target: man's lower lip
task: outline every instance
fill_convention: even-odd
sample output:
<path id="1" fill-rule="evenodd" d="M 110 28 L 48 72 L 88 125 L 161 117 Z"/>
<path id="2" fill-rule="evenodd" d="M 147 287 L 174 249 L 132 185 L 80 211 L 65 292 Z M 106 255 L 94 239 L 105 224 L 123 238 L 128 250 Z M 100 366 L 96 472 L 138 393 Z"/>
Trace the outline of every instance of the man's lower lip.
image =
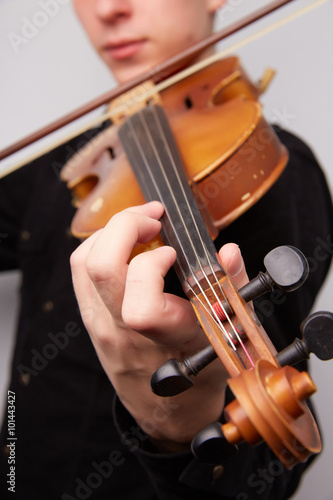
<path id="1" fill-rule="evenodd" d="M 144 41 L 137 41 L 139 42 L 134 42 L 122 45 L 115 47 L 108 47 L 106 50 L 113 59 L 118 59 L 116 60 L 125 59 L 131 57 L 140 51 L 144 43 Z"/>

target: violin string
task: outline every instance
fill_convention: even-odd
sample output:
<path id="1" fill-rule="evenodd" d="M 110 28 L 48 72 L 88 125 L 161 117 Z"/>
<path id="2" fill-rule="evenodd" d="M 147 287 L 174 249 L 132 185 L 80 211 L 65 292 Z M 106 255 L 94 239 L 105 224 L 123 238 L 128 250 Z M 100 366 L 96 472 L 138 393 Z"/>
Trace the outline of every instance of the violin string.
<path id="1" fill-rule="evenodd" d="M 213 293 L 225 314 L 226 318 L 230 325 L 233 331 L 235 336 L 239 342 L 250 362 L 252 366 L 254 366 L 253 362 L 238 333 L 224 307 L 201 264 L 199 257 L 188 232 L 188 229 L 183 218 L 175 199 L 160 157 L 142 114 L 139 115 L 146 132 L 147 137 L 153 149 L 163 175 L 176 206 L 181 220 L 189 241 L 196 256 L 203 275 L 209 287 Z M 217 278 L 204 244 L 195 222 L 194 216 L 185 193 L 181 182 L 175 165 L 164 133 L 160 121 L 156 115 L 155 108 L 153 108 L 157 125 L 160 130 L 160 135 L 164 142 L 170 160 L 177 177 L 180 186 L 194 224 L 203 249 L 215 280 L 219 287 L 222 294 L 225 295 Z M 224 334 L 228 340 L 233 349 L 237 352 L 233 343 L 231 337 L 213 309 L 206 294 L 202 288 L 196 277 L 192 267 L 188 261 L 187 257 L 178 238 L 177 238 L 183 251 L 184 256 L 190 269 L 192 269 L 192 275 L 205 299 L 206 300 L 212 315 L 216 316 Z M 154 180 L 151 174 L 149 164 L 139 142 L 136 132 L 131 122 L 130 124 L 133 136 L 139 149 L 142 158 L 146 166 L 156 189 L 159 193 L 159 189 Z"/>
<path id="2" fill-rule="evenodd" d="M 203 291 L 203 296 L 205 297 L 206 301 L 209 305 L 209 309 L 194 290 L 190 284 L 189 286 L 190 290 L 200 303 L 205 310 L 209 314 L 216 325 L 223 333 L 239 359 L 245 370 L 246 366 L 237 349 L 233 342 L 231 335 L 226 330 L 215 310 L 212 308 L 207 296 Z M 254 366 L 253 360 L 248 355 L 248 358 L 253 368 Z M 242 342 L 241 346 L 246 353 L 247 351 Z M 212 315 L 213 312 L 213 317 Z"/>
<path id="3" fill-rule="evenodd" d="M 172 155 L 170 149 L 168 142 L 163 131 L 163 128 L 156 112 L 156 108 L 153 106 L 152 108 L 159 131 L 164 143 L 165 148 L 168 154 L 172 167 L 177 179 L 179 187 L 180 187 L 186 204 L 188 208 L 193 223 L 202 248 L 204 252 L 211 271 L 222 295 L 226 298 L 223 290 L 214 270 L 213 265 L 207 252 L 206 248 L 199 230 L 191 207 L 187 197 Z M 200 260 L 187 229 L 187 227 L 175 199 L 174 199 L 177 210 L 181 219 L 194 252 L 200 265 L 200 268 L 208 285 L 220 306 L 238 341 L 253 367 L 254 365 L 252 359 L 247 350 L 228 314 L 223 305 L 200 262 Z M 172 190 L 157 150 L 150 134 L 149 135 L 149 139 L 153 148 L 156 156 L 158 160 L 165 179 L 168 185 L 169 191 L 174 198 Z M 204 296 L 213 314 L 217 318 L 220 325 L 222 326 L 220 319 L 214 309 L 211 305 L 209 299 L 204 292 Z M 146 134 L 147 132 L 147 127 L 145 123 Z M 195 276 L 194 271 L 191 276 Z M 228 333 L 229 340 L 232 342 L 229 335 Z M 185 254 L 184 249 L 182 254 Z M 223 329 L 225 331 L 224 326 Z"/>
<path id="4" fill-rule="evenodd" d="M 167 140 L 163 131 L 163 128 L 156 112 L 156 108 L 153 106 L 152 108 L 159 131 L 164 143 L 165 148 L 167 151 L 180 188 L 192 219 L 198 237 L 202 248 L 204 252 L 211 271 L 222 295 L 223 295 L 226 300 L 225 294 L 217 277 L 212 263 L 208 254 L 193 213 L 191 206 L 187 197 L 176 166 Z M 221 301 L 210 281 L 204 269 L 201 265 L 200 260 L 191 239 L 181 213 L 177 204 L 176 205 L 177 209 L 198 261 L 202 272 L 208 285 L 212 292 L 216 300 L 220 306 L 238 341 L 249 360 L 253 367 L 254 363 L 236 329 Z M 150 141 L 160 165 L 162 171 L 169 188 L 170 193 L 173 196 L 172 190 L 157 151 L 149 133 Z M 204 296 L 213 314 L 217 318 L 220 325 L 222 326 L 220 319 L 216 313 L 205 293 Z M 146 132 L 148 127 L 145 124 Z M 229 339 L 230 339 L 229 333 L 227 334 Z M 184 249 L 182 254 L 185 254 Z M 224 325 L 223 330 L 225 331 Z"/>
<path id="5" fill-rule="evenodd" d="M 133 127 L 132 123 L 129 122 L 131 129 L 136 145 L 145 164 L 148 172 L 156 190 L 160 196 L 160 191 L 159 187 L 151 173 L 149 163 L 146 158 L 145 154 L 138 139 L 135 128 Z M 183 249 L 183 255 L 189 268 L 192 269 L 192 275 L 195 282 L 203 295 L 205 293 L 196 277 L 196 276 L 186 254 Z M 165 173 L 159 156 L 155 147 L 155 153 L 165 179 L 167 183 L 172 197 L 175 202 L 175 200 L 171 187 Z M 186 233 L 191 244 L 193 251 L 197 257 L 197 253 L 193 245 L 189 234 L 188 229 L 184 222 L 176 202 L 175 203 L 176 205 Z M 182 248 L 182 244 L 174 227 L 172 219 L 170 217 L 170 222 L 174 230 L 175 235 L 179 244 L 180 248 Z M 180 267 L 184 281 L 188 281 L 185 273 L 181 266 Z M 201 264 L 199 258 L 198 261 L 202 272 L 205 277 L 206 274 Z M 144 127 L 145 127 L 147 136 L 148 136 L 147 128 L 145 123 L 143 123 Z M 193 289 L 194 295 L 198 295 L 194 291 Z M 165 208 L 166 212 L 168 210 L 166 206 Z M 151 138 L 150 142 L 153 140 Z"/>
<path id="6" fill-rule="evenodd" d="M 134 139 L 139 150 L 141 156 L 144 161 L 153 183 L 156 190 L 160 195 L 160 190 L 153 177 L 150 171 L 149 164 L 142 149 L 138 139 L 134 128 L 131 123 L 129 123 Z M 176 237 L 180 247 L 183 251 L 183 255 L 190 270 L 192 270 L 192 276 L 201 293 L 205 298 L 208 304 L 210 303 L 207 296 L 196 276 L 186 254 L 182 248 L 182 244 L 180 240 L 176 231 L 174 231 Z M 220 325 L 219 325 L 225 336 L 228 340 L 231 347 L 237 354 L 237 350 L 233 343 L 230 335 L 227 331 L 219 318 L 218 318 Z M 198 258 L 199 264 L 202 272 L 208 282 L 209 282 L 208 278 L 201 265 L 201 264 Z M 188 281 L 184 271 L 180 265 L 180 267 L 184 281 Z M 189 285 L 193 294 L 198 298 L 201 303 L 203 302 L 199 299 L 198 295 L 190 285 Z M 189 234 L 188 235 L 189 240 L 196 255 L 197 255 L 196 251 L 192 244 Z M 160 165 L 161 167 L 160 157 L 156 155 Z M 185 232 L 189 233 L 185 224 L 184 223 Z M 171 224 L 173 228 L 174 226 L 171 217 L 170 219 Z M 170 189 L 171 194 L 174 199 L 173 194 Z M 146 129 L 146 125 L 144 124 L 144 125 Z M 168 180 L 166 179 L 166 180 L 168 184 Z M 207 307 L 204 308 L 207 310 Z"/>
<path id="7" fill-rule="evenodd" d="M 141 97 L 143 100 L 147 100 L 155 93 L 160 92 L 166 88 L 176 83 L 180 80 L 188 77 L 224 57 L 228 56 L 247 44 L 262 37 L 280 27 L 287 24 L 330 1 L 331 0 L 316 0 L 316 1 L 266 28 L 223 50 L 211 56 L 204 61 L 197 63 L 160 83 L 156 85 L 154 91 L 150 91 Z M 123 106 L 103 114 L 70 133 L 35 152 L 28 155 L 9 166 L 0 170 L 0 178 L 5 176 L 29 163 L 68 141 L 87 131 L 93 127 L 98 125 L 108 120 L 112 119 L 112 115 L 123 111 Z M 128 104 L 124 107 L 128 108 Z"/>
<path id="8" fill-rule="evenodd" d="M 215 295 L 217 300 L 219 300 L 202 265 L 196 249 L 184 220 L 178 204 L 176 200 L 167 175 L 157 149 L 149 131 L 145 120 L 141 115 L 141 120 L 143 123 L 148 138 L 153 149 L 169 191 L 174 202 L 179 216 L 186 234 L 196 258 L 203 276 L 211 289 Z M 202 247 L 204 251 L 205 256 L 215 280 L 215 282 L 218 282 L 214 269 L 204 245 L 188 200 L 184 191 L 183 186 L 179 178 L 178 172 L 172 155 L 161 124 L 154 107 L 152 107 L 156 124 L 168 155 L 173 169 L 180 187 L 186 204 L 188 209 L 197 234 Z M 200 283 L 197 278 L 193 268 L 189 262 L 180 240 L 177 238 L 188 265 L 192 272 L 192 276 L 202 294 L 205 298 L 208 304 L 210 304 L 208 298 Z M 155 188 L 159 188 L 154 182 Z M 225 299 L 226 299 L 223 291 L 221 291 Z M 221 325 L 224 330 L 224 324 L 223 326 L 220 320 Z M 221 306 L 223 310 L 223 306 L 221 302 Z M 170 217 L 171 222 L 172 224 L 172 219 Z M 177 237 L 176 230 L 175 233 Z"/>

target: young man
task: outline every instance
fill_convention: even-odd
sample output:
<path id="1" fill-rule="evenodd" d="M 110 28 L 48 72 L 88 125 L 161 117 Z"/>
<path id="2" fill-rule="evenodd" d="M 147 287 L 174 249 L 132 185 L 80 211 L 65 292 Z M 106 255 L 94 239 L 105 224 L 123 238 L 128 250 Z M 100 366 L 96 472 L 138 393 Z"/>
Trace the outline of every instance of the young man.
<path id="1" fill-rule="evenodd" d="M 206 342 L 188 302 L 179 296 L 179 288 L 170 270 L 175 258 L 174 250 L 166 247 L 138 256 L 127 265 L 128 257 L 136 243 L 147 241 L 159 232 L 163 207 L 156 202 L 129 209 L 112 218 L 107 226 L 80 245 L 72 256 L 72 271 L 80 313 L 72 290 L 69 258 L 79 244 L 68 231 L 74 211 L 70 203 L 70 194 L 48 165 L 65 163 L 67 159 L 65 148 L 58 149 L 2 181 L 0 203 L 1 231 L 9 235 L 0 247 L 2 269 L 19 267 L 23 270 L 22 306 L 10 388 L 16 397 L 17 432 L 15 474 L 17 498 L 32 499 L 114 498 L 135 500 L 196 498 L 201 499 L 286 499 L 292 494 L 306 465 L 297 466 L 291 472 L 285 471 L 265 444 L 255 448 L 241 446 L 238 455 L 221 465 L 202 464 L 194 459 L 189 448 L 190 441 L 199 430 L 221 416 L 225 400 L 226 374 L 218 360 L 203 371 L 194 387 L 184 394 L 163 401 L 149 390 L 149 377 L 165 360 L 190 354 L 205 346 Z M 124 82 L 210 33 L 215 11 L 224 3 L 219 0 L 75 0 L 75 9 L 92 43 L 119 82 Z M 312 154 L 304 144 L 289 134 L 279 130 L 279 136 L 290 150 L 290 161 L 286 170 L 268 194 L 220 235 L 216 243 L 219 249 L 223 242 L 236 241 L 242 250 L 249 275 L 253 277 L 262 267 L 262 259 L 269 250 L 281 244 L 293 244 L 311 257 L 319 236 L 325 239 L 332 232 L 331 205 L 324 178 Z M 309 312 L 329 266 L 329 259 L 321 262 L 300 291 L 272 306 L 268 314 L 260 307 L 263 323 L 278 349 L 291 342 L 298 331 L 300 322 Z M 220 251 L 221 260 L 238 287 L 246 282 L 246 273 L 237 245 L 229 244 Z M 3 454 L 2 470 L 8 472 L 7 422 L 2 435 Z M 91 337 L 93 348 L 82 324 L 81 316 Z M 2 482 L 4 499 L 9 486 Z M 79 140 L 70 143 L 74 150 Z"/>

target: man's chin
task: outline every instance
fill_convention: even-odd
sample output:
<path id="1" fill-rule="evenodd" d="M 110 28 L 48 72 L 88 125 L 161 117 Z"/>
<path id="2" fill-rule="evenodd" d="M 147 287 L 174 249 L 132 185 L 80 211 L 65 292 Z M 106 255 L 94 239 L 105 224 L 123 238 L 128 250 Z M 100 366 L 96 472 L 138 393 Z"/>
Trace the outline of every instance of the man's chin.
<path id="1" fill-rule="evenodd" d="M 122 61 L 122 63 L 117 63 L 117 65 L 112 64 L 108 64 L 109 69 L 110 69 L 112 74 L 116 81 L 120 84 L 131 81 L 140 75 L 147 73 L 147 81 L 150 77 L 149 74 L 149 70 L 155 66 L 151 65 L 136 63 L 137 64 L 127 61 Z"/>

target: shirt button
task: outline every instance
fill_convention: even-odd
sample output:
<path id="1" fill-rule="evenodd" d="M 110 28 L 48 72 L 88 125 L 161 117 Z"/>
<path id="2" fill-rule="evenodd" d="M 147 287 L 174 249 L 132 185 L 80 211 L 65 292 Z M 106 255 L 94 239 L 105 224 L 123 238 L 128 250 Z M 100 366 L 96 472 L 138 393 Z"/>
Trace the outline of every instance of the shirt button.
<path id="1" fill-rule="evenodd" d="M 25 386 L 27 386 L 29 384 L 30 380 L 30 375 L 28 373 L 25 373 L 21 374 L 20 378 L 20 382 Z"/>
<path id="2" fill-rule="evenodd" d="M 9 456 L 10 450 L 8 446 L 6 445 L 5 445 L 2 450 L 4 456 L 7 457 Z"/>
<path id="3" fill-rule="evenodd" d="M 220 478 L 223 474 L 224 473 L 224 469 L 223 465 L 215 465 L 212 471 L 212 479 L 215 481 Z"/>
<path id="4" fill-rule="evenodd" d="M 24 241 L 28 241 L 30 239 L 31 235 L 31 233 L 27 230 L 23 230 L 21 233 L 21 239 Z"/>
<path id="5" fill-rule="evenodd" d="M 54 303 L 51 301 L 47 301 L 43 304 L 42 308 L 44 312 L 48 312 L 52 311 L 54 307 Z"/>
<path id="6" fill-rule="evenodd" d="M 68 236 L 66 237 L 71 239 L 73 238 L 73 234 L 70 227 L 67 227 L 65 230 L 65 235 Z"/>

